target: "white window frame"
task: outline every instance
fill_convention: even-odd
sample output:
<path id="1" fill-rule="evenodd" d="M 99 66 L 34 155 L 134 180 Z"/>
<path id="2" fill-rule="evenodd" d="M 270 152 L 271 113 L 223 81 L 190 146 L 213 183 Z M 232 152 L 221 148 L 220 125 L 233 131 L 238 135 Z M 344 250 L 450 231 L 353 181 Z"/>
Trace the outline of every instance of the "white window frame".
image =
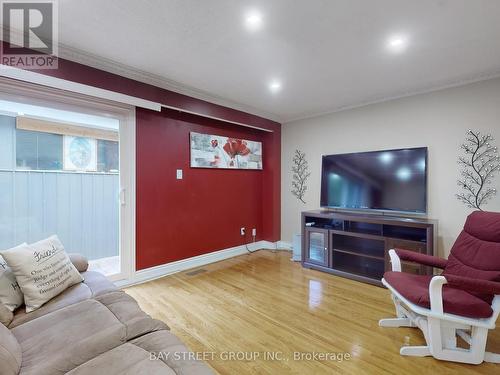
<path id="1" fill-rule="evenodd" d="M 120 152 L 120 235 L 119 245 L 121 273 L 108 277 L 113 281 L 127 281 L 132 279 L 135 274 L 136 229 L 136 110 L 134 106 L 85 95 L 47 87 L 35 84 L 22 82 L 7 78 L 0 77 L 0 99 L 4 100 L 28 102 L 34 105 L 48 106 L 56 109 L 74 111 L 96 115 L 110 116 L 116 118 L 120 121 L 120 140 L 119 144 Z"/>

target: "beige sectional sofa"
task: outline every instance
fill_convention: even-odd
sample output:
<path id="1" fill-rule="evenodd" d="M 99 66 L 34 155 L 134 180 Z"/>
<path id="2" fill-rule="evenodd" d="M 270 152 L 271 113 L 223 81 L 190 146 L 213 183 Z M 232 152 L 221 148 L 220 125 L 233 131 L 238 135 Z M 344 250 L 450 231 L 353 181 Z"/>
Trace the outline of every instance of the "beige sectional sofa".
<path id="1" fill-rule="evenodd" d="M 209 367 L 202 362 L 190 359 L 189 351 L 178 338 L 173 335 L 165 323 L 152 318 L 141 310 L 134 299 L 118 289 L 100 273 L 87 271 L 88 264 L 84 258 L 72 255 L 71 260 L 84 278 L 84 282 L 71 287 L 32 313 L 25 313 L 22 306 L 14 313 L 8 326 L 0 324 L 0 375 L 50 375 L 69 374 L 73 375 L 164 374 L 201 375 L 213 373 Z"/>

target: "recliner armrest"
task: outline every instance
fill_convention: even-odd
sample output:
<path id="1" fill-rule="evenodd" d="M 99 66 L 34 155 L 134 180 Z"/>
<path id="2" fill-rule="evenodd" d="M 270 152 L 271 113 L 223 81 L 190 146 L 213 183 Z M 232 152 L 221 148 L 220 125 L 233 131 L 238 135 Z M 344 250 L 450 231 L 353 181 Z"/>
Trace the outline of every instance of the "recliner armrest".
<path id="1" fill-rule="evenodd" d="M 76 253 L 69 253 L 68 255 L 72 263 L 79 272 L 83 272 L 87 271 L 88 267 L 88 261 L 86 257 L 80 254 Z"/>
<path id="2" fill-rule="evenodd" d="M 445 274 L 443 275 L 446 279 L 449 286 L 466 291 L 471 292 L 486 294 L 500 295 L 500 282 L 491 281 L 482 279 L 475 279 L 467 277 L 454 275 Z"/>
<path id="3" fill-rule="evenodd" d="M 402 249 L 394 249 L 400 260 L 403 260 L 416 263 L 423 265 L 444 269 L 447 263 L 447 260 L 442 258 L 430 255 L 420 253 Z"/>

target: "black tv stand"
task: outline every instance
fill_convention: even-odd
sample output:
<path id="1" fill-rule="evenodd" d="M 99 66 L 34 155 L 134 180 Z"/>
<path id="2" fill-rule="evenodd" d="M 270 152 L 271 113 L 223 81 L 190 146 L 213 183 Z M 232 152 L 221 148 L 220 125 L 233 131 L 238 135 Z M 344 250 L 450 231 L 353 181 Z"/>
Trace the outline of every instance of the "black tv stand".
<path id="1" fill-rule="evenodd" d="M 437 221 L 420 217 L 407 217 L 390 215 L 379 213 L 375 214 L 357 213 L 342 211 L 317 210 L 302 212 L 302 266 L 323 271 L 376 285 L 382 285 L 380 281 L 384 272 L 391 269 L 389 260 L 388 251 L 394 248 L 400 248 L 425 254 L 434 255 L 437 235 Z M 432 274 L 432 268 L 415 264 L 402 262 L 403 271 L 418 274 Z"/>

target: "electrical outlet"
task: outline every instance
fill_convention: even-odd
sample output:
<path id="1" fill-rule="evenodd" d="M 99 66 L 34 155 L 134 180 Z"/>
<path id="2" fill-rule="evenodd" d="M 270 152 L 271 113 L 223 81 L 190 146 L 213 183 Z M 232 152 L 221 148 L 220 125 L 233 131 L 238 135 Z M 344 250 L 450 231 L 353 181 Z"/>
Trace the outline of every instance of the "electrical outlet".
<path id="1" fill-rule="evenodd" d="M 246 231 L 245 227 L 241 227 L 240 230 L 240 234 L 241 236 L 245 236 Z"/>
<path id="2" fill-rule="evenodd" d="M 256 228 L 253 228 L 252 231 L 252 236 L 255 237 L 257 233 L 256 230 Z"/>

